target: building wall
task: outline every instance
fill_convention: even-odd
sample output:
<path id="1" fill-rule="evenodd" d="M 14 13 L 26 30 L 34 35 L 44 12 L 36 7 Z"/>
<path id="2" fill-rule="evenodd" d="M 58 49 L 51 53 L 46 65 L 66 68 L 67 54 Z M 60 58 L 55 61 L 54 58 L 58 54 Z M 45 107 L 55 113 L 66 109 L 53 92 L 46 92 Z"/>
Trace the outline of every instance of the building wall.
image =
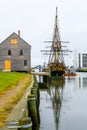
<path id="1" fill-rule="evenodd" d="M 77 59 L 78 66 L 76 67 L 87 67 L 87 53 L 79 53 L 78 56 L 78 61 Z"/>
<path id="2" fill-rule="evenodd" d="M 86 54 L 82 54 L 82 61 L 83 67 L 87 67 L 87 54 L 85 53 Z"/>
<path id="3" fill-rule="evenodd" d="M 6 69 L 6 65 L 7 63 L 7 67 L 8 69 L 10 64 L 10 69 L 13 71 L 24 71 L 28 70 L 31 66 L 31 46 L 27 43 L 15 33 L 14 33 L 11 35 L 5 40 L 0 44 L 0 70 L 4 70 Z M 27 60 L 27 65 L 26 63 Z M 25 66 L 24 64 L 25 61 Z"/>

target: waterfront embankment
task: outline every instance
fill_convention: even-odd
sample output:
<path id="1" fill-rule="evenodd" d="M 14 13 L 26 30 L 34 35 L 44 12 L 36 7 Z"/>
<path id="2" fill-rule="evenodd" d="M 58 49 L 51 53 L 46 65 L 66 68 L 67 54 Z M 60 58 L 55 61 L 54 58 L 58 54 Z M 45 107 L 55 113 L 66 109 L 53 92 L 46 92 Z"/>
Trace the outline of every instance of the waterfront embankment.
<path id="1" fill-rule="evenodd" d="M 4 126 L 0 128 L 0 130 L 18 130 L 18 129 L 22 130 L 24 129 L 31 130 L 39 126 L 39 121 L 40 123 L 39 116 L 39 92 L 38 83 L 37 85 L 36 80 L 32 75 L 32 81 L 24 92 L 22 97 L 15 107 L 12 110 L 5 122 L 5 125 Z M 23 85 L 22 83 L 21 85 Z"/>

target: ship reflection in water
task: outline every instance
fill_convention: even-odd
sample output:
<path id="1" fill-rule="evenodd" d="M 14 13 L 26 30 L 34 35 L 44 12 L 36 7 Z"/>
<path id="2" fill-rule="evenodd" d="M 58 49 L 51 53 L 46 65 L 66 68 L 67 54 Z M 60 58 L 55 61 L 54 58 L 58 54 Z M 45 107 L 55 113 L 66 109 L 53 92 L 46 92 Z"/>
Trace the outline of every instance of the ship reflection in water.
<path id="1" fill-rule="evenodd" d="M 50 89 L 51 93 L 50 93 L 52 101 L 53 108 L 54 112 L 55 121 L 56 125 L 55 123 L 56 129 L 57 130 L 58 130 L 58 126 L 60 114 L 60 110 L 63 97 L 63 89 L 65 82 L 65 78 L 63 77 L 59 77 L 61 78 L 51 78 L 50 81 Z"/>
<path id="2" fill-rule="evenodd" d="M 40 119 L 41 121 L 40 126 L 40 130 L 74 130 L 87 130 L 87 73 L 77 73 L 77 76 L 73 77 L 57 78 L 49 79 L 48 86 L 49 88 L 44 90 L 40 90 Z"/>
<path id="3" fill-rule="evenodd" d="M 45 88 L 45 90 L 41 90 L 40 93 L 41 98 L 40 103 L 41 115 L 41 129 L 39 130 L 46 130 L 44 129 L 52 130 L 50 129 L 58 130 L 58 126 L 60 113 L 60 110 L 63 97 L 63 89 L 65 82 L 65 78 L 63 77 L 59 77 L 61 78 L 50 78 L 49 80 L 48 87 L 47 91 Z M 45 112 L 46 114 L 44 118 L 44 116 Z M 54 122 L 54 125 L 51 124 Z M 43 127 L 42 124 L 43 124 L 44 124 Z M 46 126 L 47 123 L 47 128 Z M 42 108 L 43 107 L 45 108 Z M 45 124 L 44 123 L 45 121 Z"/>

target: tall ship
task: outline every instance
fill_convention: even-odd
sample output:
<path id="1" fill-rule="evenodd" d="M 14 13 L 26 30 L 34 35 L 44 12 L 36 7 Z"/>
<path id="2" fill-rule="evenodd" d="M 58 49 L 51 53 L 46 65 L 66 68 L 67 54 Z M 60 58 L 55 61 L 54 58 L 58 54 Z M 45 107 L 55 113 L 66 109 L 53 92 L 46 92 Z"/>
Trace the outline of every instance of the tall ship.
<path id="1" fill-rule="evenodd" d="M 47 55 L 49 55 L 48 61 L 48 65 L 50 76 L 61 76 L 65 73 L 66 69 L 66 67 L 64 61 L 64 55 L 67 50 L 64 50 L 63 47 L 65 46 L 62 46 L 62 42 L 64 43 L 68 43 L 66 41 L 61 41 L 60 39 L 59 30 L 58 19 L 57 12 L 57 8 L 56 6 L 56 11 L 55 22 L 54 27 L 53 40 L 51 41 L 45 41 L 48 42 L 51 44 L 50 49 L 51 50 L 43 50 L 44 53 L 45 51 Z"/>
<path id="2" fill-rule="evenodd" d="M 62 45 L 61 44 L 59 32 L 58 21 L 57 10 L 57 6 L 56 9 L 56 14 L 55 18 L 54 31 L 53 39 L 50 53 L 49 58 L 48 64 L 50 71 L 51 76 L 62 76 L 65 72 L 66 69 L 64 61 L 63 52 Z"/>

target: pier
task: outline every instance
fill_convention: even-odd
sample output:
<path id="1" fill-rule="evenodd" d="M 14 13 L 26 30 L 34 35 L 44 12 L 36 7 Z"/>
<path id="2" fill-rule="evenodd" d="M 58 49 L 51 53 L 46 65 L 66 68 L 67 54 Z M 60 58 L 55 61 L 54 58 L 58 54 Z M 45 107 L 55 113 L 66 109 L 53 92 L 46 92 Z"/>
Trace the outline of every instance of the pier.
<path id="1" fill-rule="evenodd" d="M 31 72 L 31 74 L 38 76 L 48 76 L 49 78 L 50 74 L 47 72 Z"/>

